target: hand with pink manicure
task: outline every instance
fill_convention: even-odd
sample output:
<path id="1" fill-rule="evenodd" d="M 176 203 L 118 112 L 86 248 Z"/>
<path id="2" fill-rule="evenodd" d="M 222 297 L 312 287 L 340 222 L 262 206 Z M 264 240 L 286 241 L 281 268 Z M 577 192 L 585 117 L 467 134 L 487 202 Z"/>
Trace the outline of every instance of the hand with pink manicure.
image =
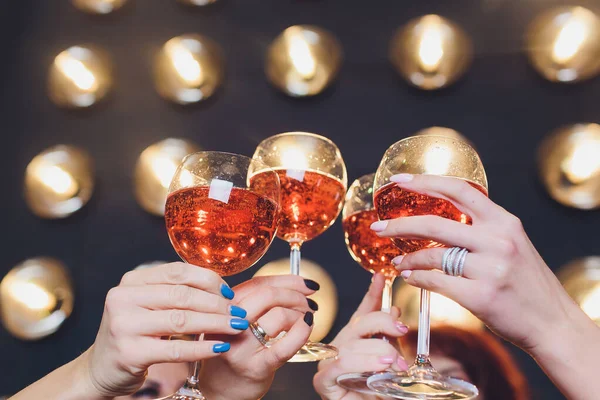
<path id="1" fill-rule="evenodd" d="M 408 332 L 408 327 L 398 321 L 400 310 L 393 306 L 390 313 L 381 312 L 381 301 L 385 280 L 382 274 L 377 274 L 364 298 L 348 324 L 344 327 L 331 343 L 339 349 L 339 356 L 333 360 L 326 360 L 319 363 L 318 371 L 313 380 L 313 385 L 322 399 L 331 400 L 347 400 L 374 399 L 374 396 L 350 391 L 338 385 L 336 381 L 338 376 L 348 373 L 377 372 L 392 368 L 396 370 L 405 370 L 409 367 L 393 344 L 380 339 L 371 338 L 375 335 L 384 335 L 391 339 L 400 337 Z"/>
<path id="2" fill-rule="evenodd" d="M 600 390 L 600 383 L 596 377 L 600 358 L 600 330 L 571 299 L 529 239 L 520 220 L 463 180 L 432 175 L 397 174 L 389 179 L 404 190 L 446 200 L 472 219 L 472 226 L 434 215 L 410 216 L 375 222 L 370 227 L 380 237 L 433 240 L 449 247 L 461 247 L 469 251 L 464 260 L 462 277 L 441 273 L 446 248 L 427 248 L 391 260 L 407 283 L 416 287 L 439 293 L 454 300 L 480 318 L 489 328 L 529 353 L 569 399 L 596 399 Z"/>

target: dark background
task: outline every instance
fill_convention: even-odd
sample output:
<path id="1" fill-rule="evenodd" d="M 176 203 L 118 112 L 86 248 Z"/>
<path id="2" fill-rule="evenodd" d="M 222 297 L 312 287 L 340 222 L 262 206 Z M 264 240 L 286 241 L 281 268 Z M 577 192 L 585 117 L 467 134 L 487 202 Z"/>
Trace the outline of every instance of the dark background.
<path id="1" fill-rule="evenodd" d="M 161 220 L 143 212 L 132 195 L 132 169 L 141 150 L 164 137 L 190 137 L 205 149 L 251 154 L 260 139 L 288 130 L 305 130 L 326 135 L 339 145 L 346 162 L 350 180 L 374 170 L 388 145 L 420 129 L 435 125 L 455 128 L 475 143 L 487 169 L 492 199 L 521 217 L 532 240 L 553 270 L 575 257 L 598 253 L 600 213 L 572 210 L 558 205 L 546 195 L 536 176 L 535 150 L 544 136 L 562 124 L 599 121 L 600 78 L 576 85 L 551 84 L 538 76 L 526 62 L 522 38 L 526 25 L 539 11 L 566 2 L 547 0 L 362 0 L 222 0 L 210 7 L 196 9 L 185 7 L 172 0 L 134 0 L 116 15 L 92 17 L 79 12 L 66 0 L 0 0 L 1 81 L 0 106 L 2 147 L 0 208 L 4 210 L 0 275 L 28 257 L 46 255 L 59 258 L 68 265 L 76 287 L 76 303 L 73 315 L 55 335 L 35 343 L 21 342 L 0 329 L 0 394 L 14 392 L 78 355 L 92 343 L 99 324 L 105 294 L 127 270 L 145 261 L 157 259 L 176 260 Z M 395 28 L 414 17 L 436 12 L 461 24 L 474 40 L 476 58 L 464 79 L 451 88 L 431 94 L 410 88 L 397 77 L 387 60 L 387 45 Z M 286 27 L 301 23 L 319 25 L 338 35 L 346 54 L 337 84 L 316 99 L 290 100 L 268 85 L 263 74 L 263 60 L 269 42 Z M 26 165 L 40 150 L 62 142 L 87 148 L 95 160 L 98 187 L 91 202 L 83 211 L 64 221 L 44 221 L 30 214 L 22 198 L 22 181 Z M 170 37 L 189 32 L 203 33 L 221 44 L 227 59 L 226 83 L 212 102 L 186 108 L 173 106 L 155 95 L 151 77 L 152 54 Z M 108 101 L 90 110 L 71 112 L 57 109 L 46 96 L 46 73 L 55 55 L 69 46 L 90 41 L 110 51 L 116 68 L 116 86 Z M 369 275 L 354 263 L 345 248 L 339 222 L 318 239 L 305 245 L 304 256 L 325 265 L 338 284 L 341 306 L 334 332 L 344 325 L 369 284 Z M 285 365 L 266 399 L 314 399 L 311 382 L 316 365 Z M 536 398 L 549 400 L 562 398 L 532 360 L 515 350 L 516 355 L 527 374 Z M 277 240 L 263 261 L 286 257 L 288 248 Z M 230 280 L 233 284 L 249 278 L 255 268 Z M 598 12 L 598 1 L 579 1 L 582 5 Z"/>

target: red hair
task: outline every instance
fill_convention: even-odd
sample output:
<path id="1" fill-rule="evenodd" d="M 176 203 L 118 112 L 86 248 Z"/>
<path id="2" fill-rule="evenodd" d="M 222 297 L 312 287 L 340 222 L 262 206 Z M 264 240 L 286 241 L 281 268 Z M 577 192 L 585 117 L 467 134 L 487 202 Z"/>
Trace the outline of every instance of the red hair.
<path id="1" fill-rule="evenodd" d="M 449 326 L 440 326 L 431 329 L 431 354 L 443 356 L 455 360 L 460 363 L 474 385 L 476 385 L 487 400 L 528 400 L 530 396 L 527 381 L 508 351 L 496 338 L 493 334 L 485 331 L 477 331 L 465 330 Z M 412 330 L 399 340 L 403 348 L 408 345 L 411 349 L 416 349 L 417 332 Z"/>

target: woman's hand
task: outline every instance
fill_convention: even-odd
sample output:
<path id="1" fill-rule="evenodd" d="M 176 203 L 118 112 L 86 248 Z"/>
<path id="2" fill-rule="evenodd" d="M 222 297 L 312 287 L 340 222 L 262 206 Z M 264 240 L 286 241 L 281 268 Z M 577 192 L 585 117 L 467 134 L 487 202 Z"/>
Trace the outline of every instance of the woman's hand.
<path id="1" fill-rule="evenodd" d="M 222 341 L 212 341 L 160 340 L 166 336 L 188 334 L 195 334 L 200 332 L 238 335 L 248 328 L 248 321 L 244 319 L 245 311 L 232 304 L 233 292 L 220 276 L 209 270 L 178 262 L 129 272 L 122 279 L 120 285 L 110 290 L 107 296 L 101 325 L 95 342 L 84 356 L 92 385 L 103 396 L 110 397 L 132 393 L 142 385 L 149 366 L 158 363 L 189 362 L 216 357 L 229 350 L 230 344 Z"/>
<path id="2" fill-rule="evenodd" d="M 376 372 L 391 368 L 398 370 L 404 370 L 408 368 L 405 361 L 392 344 L 381 339 L 373 338 L 374 335 L 384 335 L 390 338 L 397 338 L 403 335 L 408 331 L 408 327 L 398 321 L 400 310 L 394 306 L 390 314 L 379 311 L 381 307 L 382 292 L 385 282 L 383 275 L 377 274 L 374 278 L 370 288 L 348 324 L 344 327 L 331 343 L 340 350 L 337 359 L 321 361 L 318 368 L 319 372 L 314 376 L 313 385 L 322 399 L 331 400 L 354 400 L 374 398 L 368 395 L 350 391 L 338 385 L 336 381 L 338 376 L 348 373 Z"/>
<path id="3" fill-rule="evenodd" d="M 376 222 L 371 227 L 379 236 L 424 239 L 431 239 L 451 247 L 456 246 L 468 249 L 462 278 L 440 273 L 444 248 L 427 249 L 393 259 L 408 284 L 443 294 L 471 311 L 497 333 L 532 354 L 563 390 L 574 398 L 589 398 L 581 393 L 585 386 L 580 384 L 574 393 L 560 382 L 569 374 L 560 367 L 576 363 L 577 355 L 585 356 L 580 343 L 587 343 L 587 349 L 595 354 L 594 359 L 598 359 L 599 330 L 569 297 L 528 238 L 519 219 L 494 203 L 486 196 L 463 180 L 427 175 L 415 175 L 399 174 L 390 179 L 404 189 L 447 200 L 473 219 L 472 226 L 435 216 L 400 217 L 394 220 Z"/>
<path id="4" fill-rule="evenodd" d="M 275 337 L 283 331 L 288 332 L 269 348 L 263 346 L 250 330 L 234 337 L 209 335 L 210 338 L 223 340 L 231 342 L 231 350 L 222 356 L 203 362 L 200 378 L 200 385 L 205 396 L 212 400 L 224 399 L 253 400 L 263 397 L 270 387 L 277 369 L 287 362 L 307 341 L 312 331 L 313 313 L 319 307 L 314 301 L 305 297 L 314 293 L 319 287 L 317 283 L 295 275 L 282 275 L 280 276 L 256 277 L 233 288 L 236 294 L 234 303 L 248 312 L 247 317 L 249 321 L 256 322 L 262 327 L 269 337 Z"/>

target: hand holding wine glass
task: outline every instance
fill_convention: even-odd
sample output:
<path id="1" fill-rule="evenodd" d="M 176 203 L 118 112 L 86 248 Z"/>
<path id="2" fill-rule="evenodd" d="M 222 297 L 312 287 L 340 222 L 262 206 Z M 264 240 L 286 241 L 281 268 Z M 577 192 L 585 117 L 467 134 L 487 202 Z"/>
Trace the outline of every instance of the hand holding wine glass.
<path id="1" fill-rule="evenodd" d="M 380 237 L 429 238 L 438 242 L 468 248 L 470 252 L 465 259 L 463 278 L 439 273 L 445 249 L 437 248 L 425 249 L 394 259 L 398 269 L 409 284 L 445 295 L 468 309 L 501 336 L 517 345 L 533 356 L 568 398 L 580 399 L 595 398 L 600 387 L 594 377 L 600 352 L 600 330 L 569 297 L 528 238 L 519 219 L 461 180 L 428 175 L 404 175 L 391 176 L 390 181 L 403 190 L 447 200 L 464 213 L 472 217 L 472 226 L 464 225 L 435 216 L 402 217 L 384 222 L 376 228 Z"/>
<path id="2" fill-rule="evenodd" d="M 425 219 L 439 217 L 447 224 L 463 225 L 470 224 L 472 220 L 465 210 L 459 209 L 446 199 L 407 190 L 390 181 L 390 177 L 402 174 L 424 174 L 453 177 L 463 180 L 466 185 L 476 188 L 482 196 L 487 195 L 487 180 L 481 160 L 473 148 L 466 143 L 459 140 L 440 136 L 414 136 L 396 142 L 385 152 L 375 176 L 373 201 L 380 221 L 373 223 L 371 228 L 378 232 L 384 230 L 389 219 L 396 218 L 400 219 L 409 217 Z M 462 399 L 474 399 L 478 394 L 477 388 L 469 383 L 440 375 L 431 364 L 429 357 L 430 311 L 430 293 L 426 290 L 422 290 L 419 317 L 419 331 L 416 360 L 407 372 L 398 373 L 390 372 L 376 374 L 368 378 L 367 383 L 370 389 L 386 395 L 402 399 L 439 400 Z M 454 242 L 439 242 L 429 236 L 418 237 L 398 235 L 392 239 L 402 254 L 408 254 L 422 249 L 441 247 Z M 443 263 L 445 272 L 458 276 L 462 275 L 462 268 L 469 249 L 455 247 L 445 251 Z"/>
<path id="3" fill-rule="evenodd" d="M 256 277 L 233 288 L 236 295 L 233 303 L 248 311 L 247 318 L 258 323 L 270 337 L 276 337 L 282 332 L 288 332 L 270 347 L 263 346 L 249 330 L 236 336 L 222 335 L 205 335 L 207 339 L 231 342 L 231 350 L 218 359 L 203 362 L 200 377 L 200 385 L 204 394 L 211 400 L 225 399 L 254 400 L 263 397 L 271 386 L 276 371 L 292 357 L 307 341 L 312 331 L 313 312 L 318 306 L 305 296 L 315 293 L 317 285 L 312 281 L 307 282 L 299 276 L 288 275 Z"/>
<path id="4" fill-rule="evenodd" d="M 161 340 L 172 335 L 195 334 L 199 331 L 226 334 L 230 339 L 243 332 L 248 323 L 244 318 L 246 311 L 230 302 L 234 291 L 213 271 L 178 262 L 130 272 L 124 275 L 120 284 L 108 292 L 100 327 L 93 345 L 77 359 L 55 371 L 47 377 L 16 395 L 15 399 L 45 398 L 52 399 L 72 398 L 65 392 L 65 386 L 70 387 L 72 392 L 80 388 L 79 395 L 73 398 L 101 399 L 130 394 L 143 384 L 148 367 L 159 363 L 192 362 L 221 356 L 230 349 L 230 343 L 219 340 L 211 340 L 196 342 L 181 340 Z M 68 376 L 68 383 L 59 379 L 63 375 Z"/>

